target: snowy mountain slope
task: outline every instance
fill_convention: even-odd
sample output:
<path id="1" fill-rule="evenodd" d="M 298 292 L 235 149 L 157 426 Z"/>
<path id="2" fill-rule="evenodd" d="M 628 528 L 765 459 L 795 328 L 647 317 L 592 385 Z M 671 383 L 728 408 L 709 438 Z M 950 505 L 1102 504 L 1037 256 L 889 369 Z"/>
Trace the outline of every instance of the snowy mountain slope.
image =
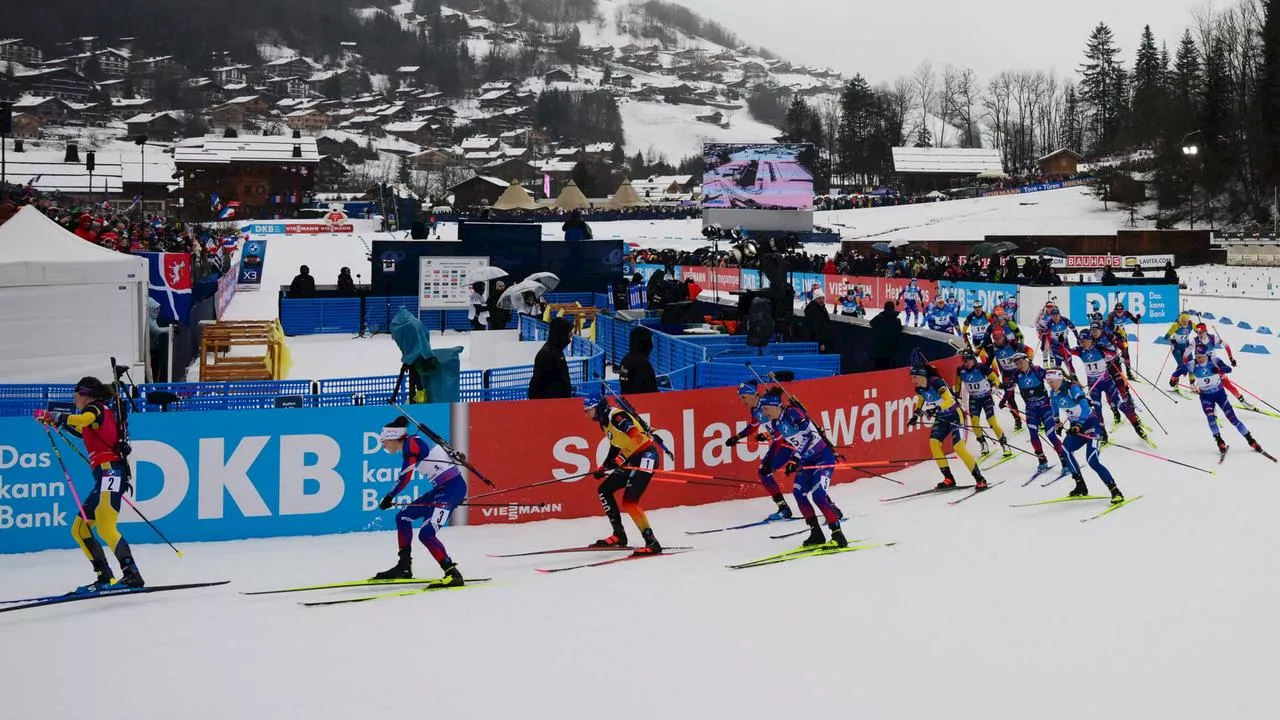
<path id="1" fill-rule="evenodd" d="M 778 129 L 757 121 L 745 110 L 726 111 L 703 106 L 675 105 L 659 102 L 625 101 L 618 106 L 623 120 L 627 155 L 631 156 L 638 152 L 664 154 L 670 159 L 675 160 L 700 153 L 704 142 L 771 142 L 779 133 Z M 695 117 L 720 111 L 730 125 L 726 128 L 700 121 Z"/>
<path id="2" fill-rule="evenodd" d="M 936 497 L 886 506 L 877 500 L 905 489 L 876 478 L 837 486 L 832 495 L 853 518 L 846 525 L 850 537 L 900 542 L 893 547 L 735 572 L 722 566 L 794 546 L 767 538 L 784 525 L 690 538 L 680 532 L 761 518 L 769 509 L 767 498 L 651 513 L 660 539 L 698 548 L 687 554 L 553 576 L 537 575 L 532 568 L 571 564 L 574 559 L 492 559 L 484 555 L 583 543 L 608 531 L 602 518 L 446 529 L 441 536 L 466 573 L 495 577 L 489 586 L 347 607 L 306 609 L 289 596 L 245 598 L 237 591 L 366 576 L 393 563 L 395 542 L 385 517 L 382 531 L 353 535 L 188 545 L 181 561 L 162 545 L 140 545 L 136 552 L 152 583 L 233 578 L 232 588 L 92 602 L 0 616 L 5 645 L 22 651 L 0 653 L 4 714 L 24 718 L 68 718 L 84 708 L 84 697 L 106 697 L 129 686 L 129 701 L 95 704 L 94 715 L 102 720 L 177 717 L 193 720 L 297 716 L 326 720 L 397 715 L 427 707 L 444 718 L 640 718 L 836 716 L 905 719 L 942 717 L 1008 719 L 1271 717 L 1270 662 L 1280 631 L 1270 619 L 1279 596 L 1273 509 L 1280 497 L 1272 463 L 1248 452 L 1231 430 L 1232 453 L 1214 477 L 1112 447 L 1101 455 L 1128 495 L 1144 498 L 1094 523 L 1078 522 L 1101 508 L 1087 503 L 1015 509 L 1007 505 L 1061 496 L 1067 485 L 1019 487 L 1032 463 L 1023 457 L 990 473 L 1004 484 L 958 507 Z M 67 550 L 0 558 L 6 597 L 57 591 L 87 578 L 83 555 Z M 1159 437 L 1162 452 L 1188 463 L 1213 466 L 1217 458 L 1196 402 L 1171 403 L 1139 388 L 1173 434 Z M 113 661 L 75 675 L 75 692 L 66 692 L 64 675 L 53 672 L 69 647 L 102 632 L 111 627 Z M 1240 366 L 1239 381 L 1269 396 L 1280 394 L 1266 364 L 1249 359 Z M 933 485 L 938 471 L 929 463 L 895 475 L 910 491 Z M 1263 442 L 1280 446 L 1280 422 L 1252 415 L 1245 418 Z M 1154 375 L 1161 347 L 1144 346 L 1142 369 Z M 418 572 L 429 575 L 433 565 L 419 547 Z M 1118 440 L 1134 445 L 1131 430 L 1121 430 Z"/>

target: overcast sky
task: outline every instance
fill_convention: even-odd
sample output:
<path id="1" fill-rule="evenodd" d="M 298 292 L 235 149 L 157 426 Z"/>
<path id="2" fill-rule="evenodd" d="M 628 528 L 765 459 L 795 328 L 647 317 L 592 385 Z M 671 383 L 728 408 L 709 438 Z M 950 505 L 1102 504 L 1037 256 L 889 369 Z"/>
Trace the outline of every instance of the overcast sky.
<path id="1" fill-rule="evenodd" d="M 1202 0 L 900 0 L 676 0 L 691 9 L 718 21 L 751 45 L 761 45 L 791 61 L 804 65 L 829 66 L 849 76 L 860 72 L 874 84 L 907 74 L 927 58 L 939 69 L 947 63 L 972 67 L 985 79 L 1004 69 L 1056 69 L 1060 75 L 1075 74 L 1090 30 L 1101 20 L 1114 30 L 1126 66 L 1130 68 L 1143 25 L 1150 24 L 1158 42 L 1167 41 L 1172 55 L 1183 31 L 1190 23 L 1190 8 L 1202 4 Z"/>

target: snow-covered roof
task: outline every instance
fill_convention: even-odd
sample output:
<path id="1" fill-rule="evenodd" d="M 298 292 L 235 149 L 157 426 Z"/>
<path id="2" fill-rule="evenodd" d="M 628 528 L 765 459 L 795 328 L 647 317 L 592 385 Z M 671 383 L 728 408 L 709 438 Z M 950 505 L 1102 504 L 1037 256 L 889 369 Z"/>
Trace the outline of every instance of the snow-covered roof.
<path id="1" fill-rule="evenodd" d="M 35 107 L 52 100 L 56 100 L 60 102 L 65 102 L 53 97 L 37 96 L 27 95 L 18 98 L 11 106 L 15 109 L 30 108 Z"/>
<path id="2" fill-rule="evenodd" d="M 177 119 L 172 111 L 161 111 L 149 113 L 141 113 L 125 120 L 126 124 L 143 123 L 149 123 L 157 119 L 164 117 L 168 117 L 175 120 Z"/>
<path id="3" fill-rule="evenodd" d="M 106 192 L 122 193 L 121 164 L 119 153 L 95 152 L 95 167 L 92 177 L 92 190 L 90 186 L 90 177 L 83 163 L 65 163 L 62 151 L 28 151 L 23 153 L 8 153 L 7 174 L 10 179 L 35 180 L 32 184 L 35 189 L 45 192 L 60 191 L 70 193 Z M 81 157 L 83 162 L 84 155 L 82 150 Z"/>
<path id="4" fill-rule="evenodd" d="M 384 130 L 388 132 L 417 132 L 425 127 L 429 127 L 429 123 L 425 121 L 404 121 L 389 123 L 384 126 Z"/>
<path id="5" fill-rule="evenodd" d="M 283 136 L 259 136 L 243 135 L 233 138 L 226 138 L 219 135 L 207 135 L 181 141 L 174 147 L 174 162 L 178 164 L 225 164 L 233 162 L 314 163 L 319 159 L 315 138 L 309 137 L 295 138 Z M 300 148 L 301 157 L 293 157 L 294 146 Z"/>
<path id="6" fill-rule="evenodd" d="M 901 173 L 969 174 L 974 175 L 989 171 L 1003 172 L 999 151 L 995 149 L 955 148 L 922 148 L 894 147 L 892 151 L 895 171 Z"/>
<path id="7" fill-rule="evenodd" d="M 512 93 L 511 89 L 504 88 L 499 90 L 493 90 L 485 93 L 478 98 L 478 101 L 485 101 L 497 99 Z"/>
<path id="8" fill-rule="evenodd" d="M 473 136 L 463 140 L 461 144 L 462 149 L 467 150 L 482 150 L 496 146 L 500 142 L 496 138 L 485 136 Z"/>
<path id="9" fill-rule="evenodd" d="M 567 173 L 572 172 L 577 165 L 577 162 L 573 162 L 556 160 L 553 160 L 542 163 L 539 167 L 539 172 L 550 173 Z"/>
<path id="10" fill-rule="evenodd" d="M 420 66 L 416 65 L 408 65 L 404 66 L 401 66 L 396 69 L 396 73 L 416 73 L 420 71 Z"/>

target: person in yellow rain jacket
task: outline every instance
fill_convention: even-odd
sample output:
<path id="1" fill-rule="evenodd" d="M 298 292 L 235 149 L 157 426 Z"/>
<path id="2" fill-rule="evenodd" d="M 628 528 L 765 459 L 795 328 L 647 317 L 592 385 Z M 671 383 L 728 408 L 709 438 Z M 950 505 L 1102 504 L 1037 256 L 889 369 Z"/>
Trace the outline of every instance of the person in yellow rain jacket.
<path id="1" fill-rule="evenodd" d="M 988 488 L 988 484 L 975 460 L 966 447 L 962 435 L 963 427 L 959 406 L 949 388 L 936 369 L 926 363 L 912 364 L 910 372 L 916 392 L 916 408 L 907 426 L 912 427 L 921 421 L 922 416 L 933 419 L 930 437 L 930 446 L 932 455 L 940 468 L 944 478 L 937 486 L 937 490 L 951 490 L 957 487 L 943 447 L 943 442 L 950 437 L 955 451 L 974 477 L 975 482 L 974 489 L 980 491 Z"/>
<path id="2" fill-rule="evenodd" d="M 86 497 L 83 506 L 83 517 L 78 515 L 72 525 L 72 533 L 77 543 L 90 561 L 97 576 L 95 582 L 76 589 L 78 593 L 96 592 L 112 587 L 142 588 L 144 584 L 128 542 L 118 530 L 118 520 L 123 494 L 131 491 L 126 464 L 119 451 L 120 430 L 114 413 L 107 404 L 115 397 L 113 389 L 94 377 L 84 377 L 76 385 L 74 398 L 76 413 L 67 413 L 36 410 L 34 419 L 47 425 L 64 427 L 83 440 L 94 479 L 94 487 Z M 111 549 L 120 565 L 122 576 L 118 583 L 114 581 L 112 570 L 106 559 L 102 546 L 94 536 L 94 528 Z"/>

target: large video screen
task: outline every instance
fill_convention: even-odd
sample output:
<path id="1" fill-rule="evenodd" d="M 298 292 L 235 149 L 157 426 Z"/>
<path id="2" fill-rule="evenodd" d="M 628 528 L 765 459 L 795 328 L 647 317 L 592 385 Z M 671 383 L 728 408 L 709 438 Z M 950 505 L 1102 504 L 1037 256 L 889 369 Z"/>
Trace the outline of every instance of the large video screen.
<path id="1" fill-rule="evenodd" d="M 816 155 L 811 145 L 803 144 L 705 144 L 704 148 L 703 209 L 812 210 L 814 196 L 812 164 Z"/>

